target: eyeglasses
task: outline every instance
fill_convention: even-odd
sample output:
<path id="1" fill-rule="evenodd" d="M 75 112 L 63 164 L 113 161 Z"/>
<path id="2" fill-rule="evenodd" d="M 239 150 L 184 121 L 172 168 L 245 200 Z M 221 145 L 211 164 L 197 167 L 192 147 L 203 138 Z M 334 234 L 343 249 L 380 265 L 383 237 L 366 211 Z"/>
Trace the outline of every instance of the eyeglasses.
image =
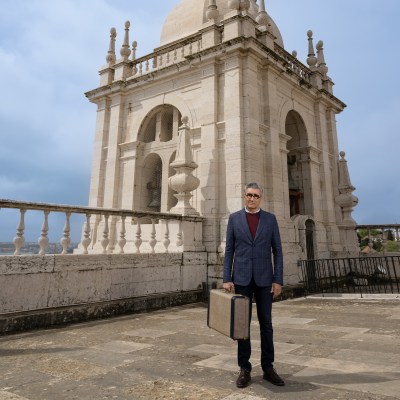
<path id="1" fill-rule="evenodd" d="M 260 199 L 261 196 L 257 194 L 247 193 L 244 195 L 249 199 L 254 198 L 256 200 Z"/>

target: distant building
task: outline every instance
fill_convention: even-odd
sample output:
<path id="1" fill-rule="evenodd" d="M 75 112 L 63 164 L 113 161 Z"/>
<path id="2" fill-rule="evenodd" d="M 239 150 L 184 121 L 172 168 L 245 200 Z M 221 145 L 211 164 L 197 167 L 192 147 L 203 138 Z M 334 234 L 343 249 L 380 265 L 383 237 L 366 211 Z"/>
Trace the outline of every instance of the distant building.
<path id="1" fill-rule="evenodd" d="M 118 59 L 115 50 L 116 31 L 112 29 L 106 65 L 100 70 L 100 86 L 87 93 L 87 98 L 98 106 L 89 206 L 150 211 L 196 213 L 204 217 L 203 240 L 210 266 L 220 264 L 224 252 L 226 224 L 229 214 L 242 207 L 244 184 L 251 182 L 259 182 L 266 190 L 263 207 L 277 215 L 283 239 L 287 283 L 298 282 L 296 260 L 350 255 L 359 252 L 352 211 L 357 202 L 350 180 L 344 153 L 339 154 L 335 116 L 345 108 L 345 104 L 334 96 L 321 40 L 314 46 L 312 32 L 308 32 L 308 67 L 299 61 L 295 52 L 286 52 L 280 31 L 265 9 L 264 1 L 246 0 L 182 0 L 166 18 L 162 31 L 160 45 L 152 54 L 137 58 L 135 42 L 129 43 L 129 22 L 125 27 L 125 35 Z M 186 165 L 198 180 L 192 180 L 191 187 L 182 174 L 185 190 L 169 179 L 175 175 L 181 160 L 176 160 L 179 132 L 189 133 L 193 162 Z M 177 209 L 176 190 L 192 191 L 191 206 Z M 101 222 L 97 221 L 93 238 L 101 238 Z M 101 246 L 95 244 L 91 252 L 102 252 Z M 128 227 L 127 238 L 133 236 L 132 226 Z"/>

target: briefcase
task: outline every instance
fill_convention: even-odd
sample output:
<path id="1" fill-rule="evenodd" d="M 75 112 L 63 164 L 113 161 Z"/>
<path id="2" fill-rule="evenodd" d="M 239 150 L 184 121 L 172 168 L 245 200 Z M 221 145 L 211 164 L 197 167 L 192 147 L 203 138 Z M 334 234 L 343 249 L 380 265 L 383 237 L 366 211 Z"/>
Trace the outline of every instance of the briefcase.
<path id="1" fill-rule="evenodd" d="M 210 291 L 208 307 L 208 319 L 207 323 L 209 327 L 224 335 L 236 340 L 241 339 L 248 339 L 250 336 L 250 325 L 249 321 L 250 317 L 250 300 L 249 298 L 239 294 L 229 293 L 224 290 L 214 289 Z"/>

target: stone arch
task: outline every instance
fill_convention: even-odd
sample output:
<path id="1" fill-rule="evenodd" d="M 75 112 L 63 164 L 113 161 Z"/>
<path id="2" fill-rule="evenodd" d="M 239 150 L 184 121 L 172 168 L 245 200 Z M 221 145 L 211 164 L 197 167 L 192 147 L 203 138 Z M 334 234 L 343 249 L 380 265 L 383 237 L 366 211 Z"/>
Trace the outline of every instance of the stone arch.
<path id="1" fill-rule="evenodd" d="M 288 178 L 289 208 L 291 217 L 297 214 L 312 214 L 311 179 L 311 173 L 309 159 L 309 141 L 307 129 L 303 119 L 299 113 L 292 109 L 287 114 L 285 120 L 285 133 L 288 138 L 287 145 L 287 164 Z"/>
<path id="2" fill-rule="evenodd" d="M 155 141 L 164 142 L 172 141 L 173 137 L 177 137 L 178 129 L 181 124 L 182 115 L 176 107 L 167 104 L 163 104 L 155 107 L 147 114 L 140 126 L 138 133 L 138 141 L 145 143 L 150 143 Z"/>
<path id="3" fill-rule="evenodd" d="M 139 140 L 139 133 L 148 115 L 158 107 L 167 106 L 173 107 L 177 109 L 182 117 L 186 115 L 189 119 L 189 124 L 192 128 L 197 122 L 194 112 L 187 102 L 175 94 L 171 93 L 167 94 L 163 94 L 148 100 L 142 101 L 135 111 L 132 120 L 132 124 L 127 134 L 128 140 L 133 141 Z"/>
<path id="4" fill-rule="evenodd" d="M 297 240 L 302 250 L 303 258 L 310 260 L 311 259 L 315 259 L 317 254 L 316 241 L 316 226 L 315 221 L 313 216 L 309 215 L 295 215 L 290 218 L 293 222 L 296 229 L 297 235 Z"/>

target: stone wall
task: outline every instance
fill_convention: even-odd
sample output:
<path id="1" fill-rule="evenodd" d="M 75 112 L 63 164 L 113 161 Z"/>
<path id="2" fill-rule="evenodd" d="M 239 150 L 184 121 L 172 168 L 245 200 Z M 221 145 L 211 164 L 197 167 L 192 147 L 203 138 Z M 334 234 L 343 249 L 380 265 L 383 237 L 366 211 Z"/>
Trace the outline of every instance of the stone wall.
<path id="1" fill-rule="evenodd" d="M 185 252 L 183 253 L 98 255 L 73 255 L 19 256 L 0 256 L 0 314 L 23 312 L 105 302 L 172 292 L 181 293 L 202 289 L 203 283 L 207 281 L 207 254 L 203 252 Z"/>

